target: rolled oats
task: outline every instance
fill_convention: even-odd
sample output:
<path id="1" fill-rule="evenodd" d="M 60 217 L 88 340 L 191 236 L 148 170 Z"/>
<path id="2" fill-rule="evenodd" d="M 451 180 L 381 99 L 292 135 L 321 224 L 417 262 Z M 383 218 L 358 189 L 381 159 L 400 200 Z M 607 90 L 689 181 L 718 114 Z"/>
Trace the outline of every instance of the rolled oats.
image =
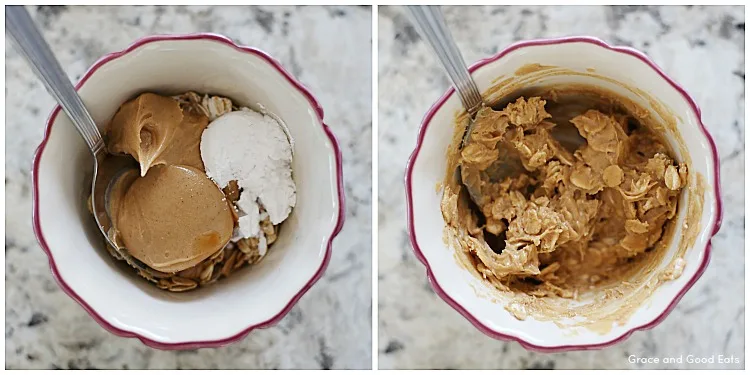
<path id="1" fill-rule="evenodd" d="M 202 102 L 202 106 L 206 111 L 210 121 L 212 121 L 224 114 L 228 113 L 232 111 L 232 102 L 227 98 L 220 97 L 216 96 L 212 96 L 204 95 Z"/>
<path id="2" fill-rule="evenodd" d="M 624 174 L 620 167 L 616 165 L 611 165 L 603 170 L 603 179 L 605 183 L 608 187 L 614 187 L 619 185 L 623 182 Z"/>
<path id="3" fill-rule="evenodd" d="M 252 240 L 254 240 L 257 247 L 257 243 L 258 239 L 256 238 L 242 238 L 244 239 L 240 239 L 237 243 L 237 248 L 238 246 L 239 250 L 246 254 L 250 253 L 251 249 L 250 242 Z"/>
<path id="4" fill-rule="evenodd" d="M 214 264 L 209 264 L 205 266 L 203 270 L 200 274 L 200 282 L 203 283 L 208 282 L 206 281 L 210 280 L 214 270 Z"/>
<path id="5" fill-rule="evenodd" d="M 229 275 L 229 273 L 235 269 L 234 266 L 237 262 L 238 254 L 242 253 L 237 250 L 231 250 L 226 257 L 226 260 L 224 261 L 220 271 L 220 274 L 225 277 Z"/>
<path id="6" fill-rule="evenodd" d="M 157 286 L 163 289 L 173 292 L 181 292 L 190 290 L 195 289 L 199 284 L 193 280 L 184 278 L 177 276 L 175 276 L 168 279 L 160 279 L 157 284 Z"/>
<path id="7" fill-rule="evenodd" d="M 681 180 L 676 167 L 670 164 L 666 169 L 664 176 L 665 183 L 667 187 L 671 190 L 678 190 L 681 186 Z"/>
<path id="8" fill-rule="evenodd" d="M 682 163 L 679 166 L 678 172 L 680 177 L 681 182 L 681 186 L 686 186 L 688 181 L 688 168 L 686 164 Z"/>

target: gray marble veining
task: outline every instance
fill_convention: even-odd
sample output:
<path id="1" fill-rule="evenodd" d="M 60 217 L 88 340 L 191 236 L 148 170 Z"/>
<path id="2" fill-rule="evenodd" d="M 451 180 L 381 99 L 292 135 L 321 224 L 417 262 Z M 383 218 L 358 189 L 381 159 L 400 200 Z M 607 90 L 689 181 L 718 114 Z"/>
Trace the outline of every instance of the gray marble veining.
<path id="1" fill-rule="evenodd" d="M 6 240 L 6 286 L 5 355 L 7 368 L 56 368 L 71 369 L 94 368 L 134 369 L 141 368 L 371 368 L 371 107 L 371 8 L 366 7 L 28 7 L 65 69 L 74 81 L 97 59 L 107 53 L 123 49 L 136 39 L 150 34 L 208 32 L 224 34 L 243 44 L 259 47 L 278 59 L 318 97 L 325 111 L 326 122 L 338 137 L 344 157 L 344 173 L 347 202 L 346 225 L 334 243 L 332 260 L 325 275 L 276 327 L 256 331 L 240 342 L 222 348 L 175 352 L 154 350 L 133 339 L 120 338 L 105 331 L 55 284 L 48 266 L 47 258 L 38 246 L 31 227 L 30 169 L 33 152 L 41 140 L 45 120 L 55 103 L 10 44 L 6 42 Z"/>
<path id="2" fill-rule="evenodd" d="M 416 142 L 417 128 L 425 112 L 449 85 L 427 46 L 420 40 L 401 8 L 380 6 L 378 19 L 379 35 L 379 218 L 379 368 L 532 368 L 744 368 L 744 239 L 745 227 L 744 202 L 745 125 L 744 120 L 744 26 L 744 7 L 595 7 L 585 6 L 523 7 L 445 7 L 444 12 L 457 43 L 469 63 L 493 54 L 516 40 L 571 35 L 593 35 L 615 44 L 632 46 L 645 52 L 691 93 L 703 111 L 703 120 L 716 141 L 721 159 L 721 171 L 725 214 L 722 228 L 713 241 L 711 265 L 666 320 L 653 330 L 635 333 L 626 341 L 601 351 L 540 354 L 526 351 L 517 343 L 498 341 L 486 337 L 438 297 L 427 284 L 424 268 L 413 254 L 405 228 L 405 203 L 403 173 L 406 161 Z M 628 360 L 629 355 L 665 357 L 690 354 L 700 357 L 719 355 L 741 357 L 739 364 L 677 364 L 632 364 Z"/>

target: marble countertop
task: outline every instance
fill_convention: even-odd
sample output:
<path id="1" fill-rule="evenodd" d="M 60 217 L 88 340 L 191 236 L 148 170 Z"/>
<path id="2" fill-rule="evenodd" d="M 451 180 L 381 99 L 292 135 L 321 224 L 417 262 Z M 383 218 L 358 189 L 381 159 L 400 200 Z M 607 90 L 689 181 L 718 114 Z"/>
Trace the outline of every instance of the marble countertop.
<path id="1" fill-rule="evenodd" d="M 226 35 L 243 44 L 259 47 L 275 57 L 316 94 L 326 112 L 326 121 L 338 137 L 344 156 L 344 174 L 347 199 L 347 215 L 344 229 L 334 242 L 333 256 L 326 274 L 276 327 L 256 331 L 240 342 L 218 349 L 204 349 L 178 352 L 153 350 L 137 340 L 117 337 L 104 330 L 54 283 L 45 255 L 36 242 L 31 225 L 30 173 L 33 152 L 41 140 L 45 120 L 55 104 L 10 43 L 6 41 L 6 176 L 6 215 L 5 264 L 6 280 L 5 361 L 8 369 L 45 368 L 81 369 L 90 368 L 126 369 L 147 368 L 371 368 L 371 274 L 371 9 L 367 7 L 28 7 L 67 72 L 75 82 L 93 62 L 104 54 L 122 49 L 141 36 L 160 33 L 214 32 Z"/>
<path id="2" fill-rule="evenodd" d="M 379 11 L 379 191 L 379 324 L 379 368 L 532 368 L 714 368 L 744 368 L 745 311 L 744 300 L 744 202 L 745 125 L 744 120 L 744 7 L 446 7 L 443 12 L 468 63 L 493 54 L 512 42 L 524 39 L 571 35 L 593 35 L 615 44 L 632 46 L 644 51 L 692 94 L 703 111 L 703 120 L 715 139 L 720 153 L 725 213 L 722 229 L 713 240 L 713 253 L 710 266 L 666 320 L 650 331 L 635 333 L 624 342 L 601 351 L 540 354 L 526 351 L 518 343 L 498 341 L 486 337 L 438 297 L 428 285 L 424 268 L 412 253 L 405 226 L 403 175 L 406 161 L 416 142 L 417 128 L 425 112 L 449 85 L 431 53 L 410 25 L 401 8 L 380 6 Z M 630 354 L 659 357 L 689 355 L 704 357 L 721 354 L 739 356 L 740 364 L 672 365 L 638 365 L 627 362 Z"/>

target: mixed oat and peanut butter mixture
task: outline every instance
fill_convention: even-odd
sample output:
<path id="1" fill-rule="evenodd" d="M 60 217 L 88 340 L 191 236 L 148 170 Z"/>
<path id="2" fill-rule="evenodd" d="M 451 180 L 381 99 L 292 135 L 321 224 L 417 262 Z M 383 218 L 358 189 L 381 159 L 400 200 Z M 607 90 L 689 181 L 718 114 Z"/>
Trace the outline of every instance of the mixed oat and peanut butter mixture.
<path id="1" fill-rule="evenodd" d="M 665 236 L 665 225 L 676 215 L 679 196 L 687 181 L 687 166 L 675 161 L 670 150 L 654 132 L 644 126 L 633 126 L 637 121 L 627 114 L 615 111 L 605 112 L 589 107 L 568 120 L 570 124 L 555 123 L 546 107 L 547 101 L 537 96 L 527 98 L 521 97 L 498 111 L 486 106 L 477 113 L 469 141 L 455 158 L 456 167 L 461 168 L 465 183 L 480 192 L 483 199 L 479 202 L 472 202 L 465 186 L 456 181 L 445 185 L 441 206 L 442 213 L 458 249 L 470 257 L 477 272 L 500 290 L 521 292 L 531 296 L 572 298 L 593 287 L 621 281 L 624 268 L 631 268 Z M 494 169 L 502 153 L 512 153 L 523 166 L 517 174 L 495 181 Z M 577 148 L 564 147 L 553 135 L 556 127 L 571 124 L 585 141 Z"/>

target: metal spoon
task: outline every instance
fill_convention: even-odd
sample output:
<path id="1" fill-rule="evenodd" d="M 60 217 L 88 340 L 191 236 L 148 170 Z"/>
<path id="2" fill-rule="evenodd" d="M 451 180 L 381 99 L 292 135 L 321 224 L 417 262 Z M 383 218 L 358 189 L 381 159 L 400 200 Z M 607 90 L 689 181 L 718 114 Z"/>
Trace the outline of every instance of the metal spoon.
<path id="1" fill-rule="evenodd" d="M 473 80 L 455 43 L 447 27 L 439 6 L 406 6 L 411 14 L 416 27 L 422 36 L 432 48 L 460 97 L 463 106 L 470 115 L 470 122 L 462 138 L 461 149 L 470 143 L 476 113 L 485 105 L 482 99 L 476 84 Z M 499 158 L 485 171 L 492 181 L 500 181 L 508 177 L 514 176 L 523 170 L 523 166 L 515 150 L 501 147 Z M 577 113 L 572 112 L 558 118 L 560 126 L 555 126 L 551 132 L 552 136 L 566 148 L 572 152 L 586 142 L 568 120 L 583 111 Z M 479 206 L 483 206 L 484 200 L 480 187 L 474 184 L 479 179 L 465 168 L 459 167 L 457 171 L 472 200 Z M 565 111 L 567 107 L 557 109 Z"/>
<path id="2" fill-rule="evenodd" d="M 110 189 L 126 171 L 137 165 L 131 157 L 108 155 L 100 131 L 43 37 L 33 22 L 29 14 L 23 6 L 6 6 L 5 12 L 6 30 L 18 49 L 37 76 L 44 84 L 49 92 L 56 100 L 71 120 L 86 143 L 94 158 L 92 185 L 92 207 L 97 225 L 109 244 L 126 260 L 132 264 L 138 262 L 127 254 L 124 249 L 116 245 L 108 233 L 112 228 L 112 222 L 107 205 Z"/>
<path id="3" fill-rule="evenodd" d="M 477 86 L 473 80 L 460 52 L 447 26 L 440 10 L 439 6 L 407 6 L 416 27 L 421 35 L 428 43 L 438 59 L 459 96 L 463 106 L 470 115 L 470 122 L 464 134 L 461 146 L 462 149 L 470 140 L 470 135 L 473 129 L 475 114 L 485 105 Z M 483 199 L 480 189 L 469 182 L 464 170 L 459 167 L 462 182 L 467 189 L 472 200 L 481 206 Z"/>

